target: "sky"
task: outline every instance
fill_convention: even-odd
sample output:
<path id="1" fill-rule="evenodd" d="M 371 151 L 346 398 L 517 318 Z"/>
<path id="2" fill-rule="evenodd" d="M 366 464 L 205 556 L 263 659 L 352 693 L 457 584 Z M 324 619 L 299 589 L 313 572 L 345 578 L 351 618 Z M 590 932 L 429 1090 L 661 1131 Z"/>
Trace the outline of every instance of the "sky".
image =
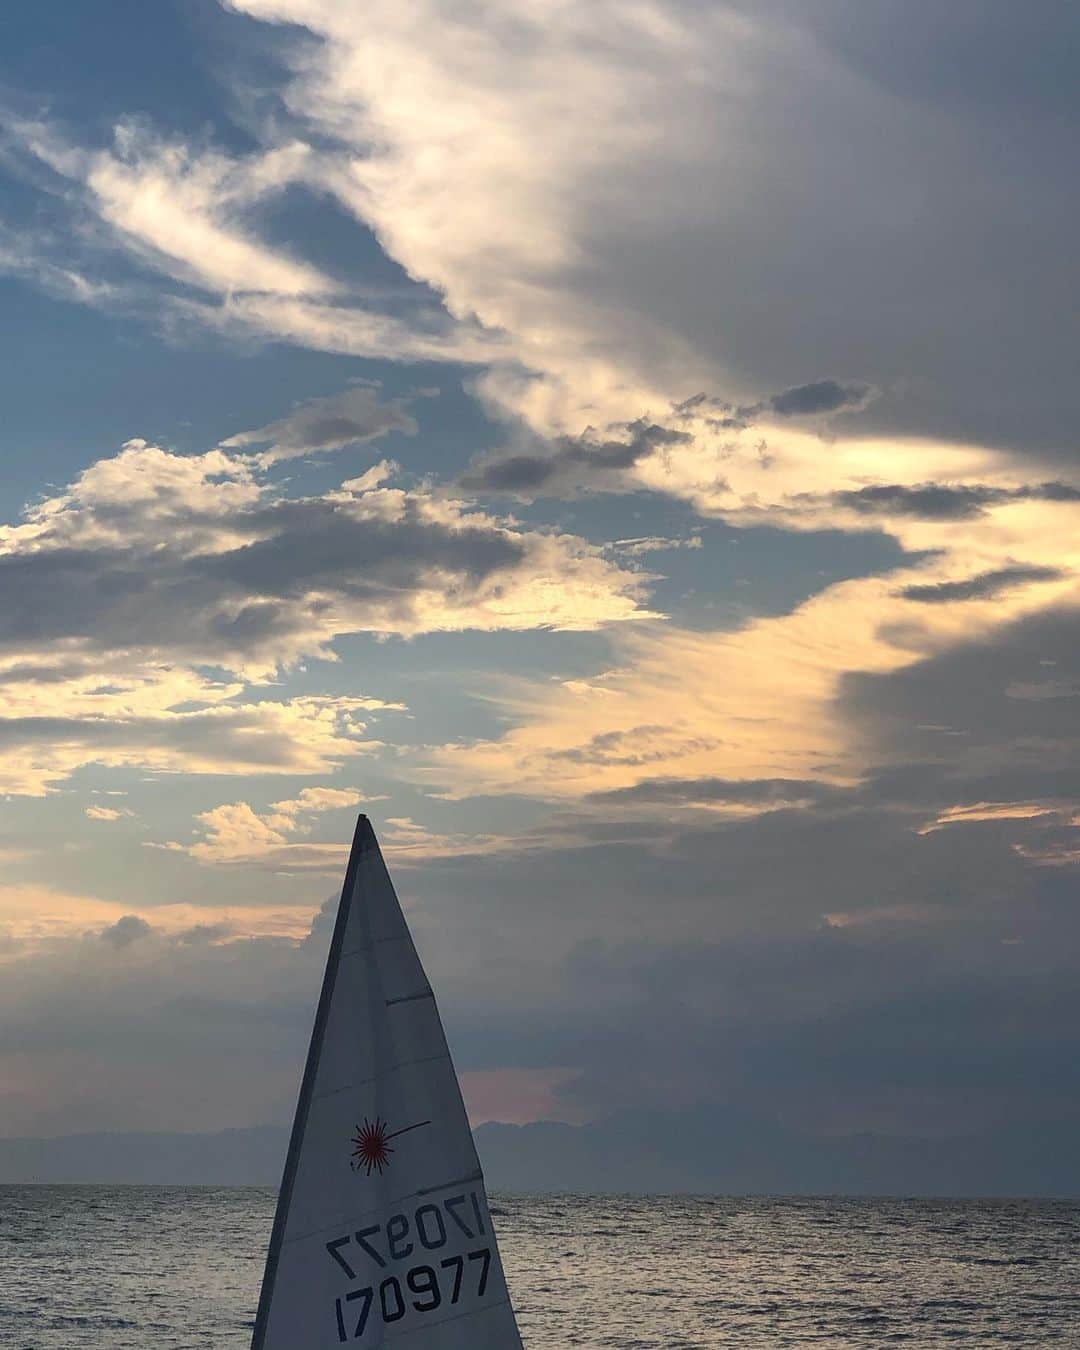
<path id="1" fill-rule="evenodd" d="M 438 996 L 473 1120 L 592 1122 L 610 1112 L 727 1108 L 820 1135 L 875 1131 L 934 1136 L 1080 1119 L 1080 653 L 1077 641 L 1080 498 L 1075 139 L 1080 13 L 1060 0 L 754 0 L 158 0 L 57 0 L 0 16 L 0 793 L 0 1134 L 37 1137 L 95 1130 L 213 1130 L 289 1119 L 355 813 L 371 815 Z"/>

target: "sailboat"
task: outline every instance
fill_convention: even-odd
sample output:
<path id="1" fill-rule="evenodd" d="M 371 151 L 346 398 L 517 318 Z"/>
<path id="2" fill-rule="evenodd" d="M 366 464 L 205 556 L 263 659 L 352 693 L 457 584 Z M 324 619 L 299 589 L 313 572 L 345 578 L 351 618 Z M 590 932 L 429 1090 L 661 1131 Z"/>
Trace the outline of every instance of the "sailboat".
<path id="1" fill-rule="evenodd" d="M 341 1345 L 429 1350 L 521 1350 L 521 1340 L 505 1282 L 479 1161 L 431 987 L 423 970 L 369 820 L 362 814 L 356 826 L 300 1092 L 271 1236 L 251 1350 L 337 1350 Z"/>

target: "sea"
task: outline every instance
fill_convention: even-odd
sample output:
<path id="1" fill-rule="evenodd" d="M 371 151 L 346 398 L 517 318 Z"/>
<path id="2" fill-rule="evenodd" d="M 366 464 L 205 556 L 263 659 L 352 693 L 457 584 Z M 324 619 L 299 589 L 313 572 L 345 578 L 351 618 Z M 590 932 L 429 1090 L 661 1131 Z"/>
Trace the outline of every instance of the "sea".
<path id="1" fill-rule="evenodd" d="M 1080 1346 L 1080 1202 L 503 1195 L 491 1199 L 507 1274 L 527 1350 L 565 1350 L 570 1347 L 673 1350 L 677 1347 L 777 1347 L 996 1346 Z M 0 1346 L 13 1350 L 247 1350 L 276 1194 L 268 1189 L 51 1186 L 0 1186 Z"/>

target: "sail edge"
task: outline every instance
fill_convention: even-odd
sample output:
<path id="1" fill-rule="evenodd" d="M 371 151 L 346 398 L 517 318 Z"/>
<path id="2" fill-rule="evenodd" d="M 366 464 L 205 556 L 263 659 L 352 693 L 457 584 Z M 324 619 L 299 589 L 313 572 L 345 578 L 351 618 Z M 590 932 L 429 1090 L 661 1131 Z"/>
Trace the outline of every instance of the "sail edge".
<path id="1" fill-rule="evenodd" d="M 316 1080 L 329 1013 L 360 859 L 376 843 L 373 829 L 366 814 L 359 814 L 355 829 L 330 945 L 289 1142 L 268 1249 L 250 1350 L 263 1350 L 279 1261 L 290 1209 L 293 1189 Z"/>

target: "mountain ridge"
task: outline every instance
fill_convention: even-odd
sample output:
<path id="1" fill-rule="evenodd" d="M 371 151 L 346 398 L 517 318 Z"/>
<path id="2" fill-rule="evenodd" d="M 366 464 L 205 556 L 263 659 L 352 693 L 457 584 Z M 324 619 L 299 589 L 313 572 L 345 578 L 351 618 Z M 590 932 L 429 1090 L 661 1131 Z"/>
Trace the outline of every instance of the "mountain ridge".
<path id="1" fill-rule="evenodd" d="M 818 1194 L 1062 1198 L 1080 1195 L 1080 1152 L 1073 1122 L 1056 1122 L 939 1139 L 869 1134 L 828 1137 L 807 1134 L 741 1113 L 701 1107 L 679 1112 L 626 1113 L 581 1126 L 546 1120 L 522 1125 L 487 1121 L 473 1131 L 489 1185 L 495 1191 L 615 1193 Z M 0 1184 L 278 1185 L 288 1137 L 286 1128 L 264 1125 L 206 1133 L 105 1132 L 47 1138 L 0 1139 Z"/>

